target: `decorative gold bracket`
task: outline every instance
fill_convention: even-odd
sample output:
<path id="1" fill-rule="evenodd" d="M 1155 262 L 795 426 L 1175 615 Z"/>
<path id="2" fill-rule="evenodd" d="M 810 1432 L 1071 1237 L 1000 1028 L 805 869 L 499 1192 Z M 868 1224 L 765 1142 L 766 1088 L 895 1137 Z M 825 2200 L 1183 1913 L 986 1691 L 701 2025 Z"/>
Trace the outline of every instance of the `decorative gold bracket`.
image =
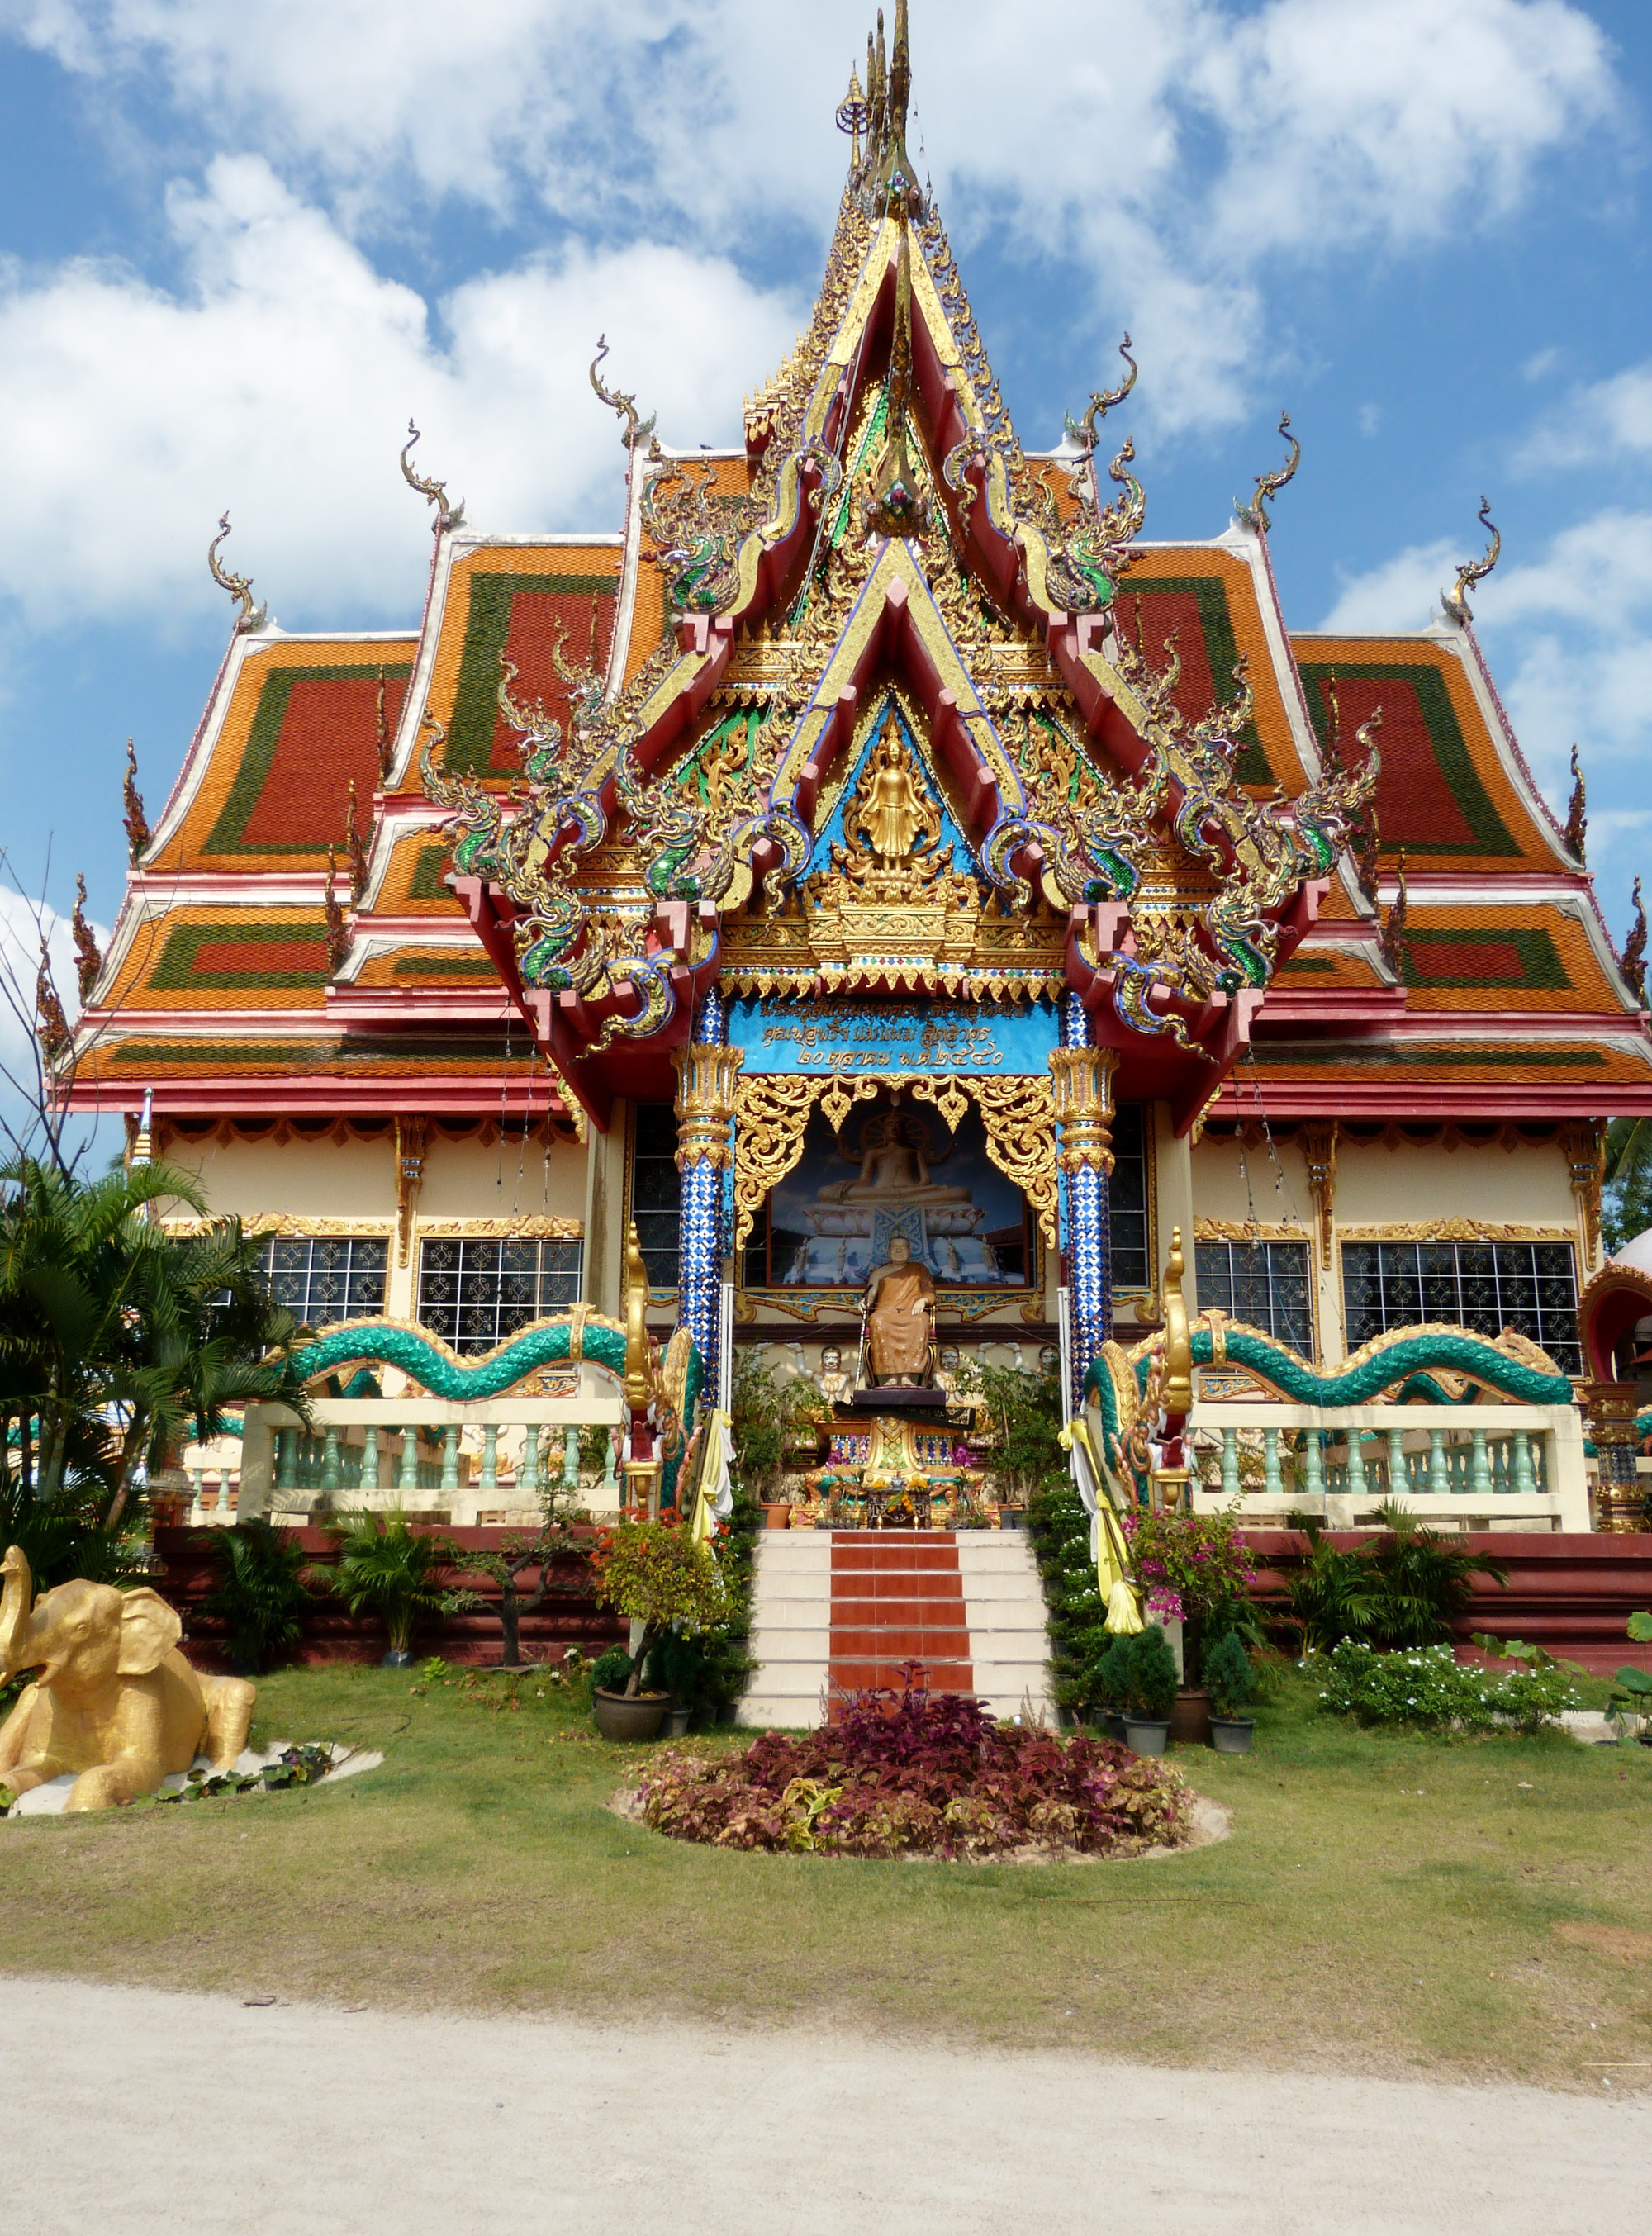
<path id="1" fill-rule="evenodd" d="M 973 1100 L 982 1116 L 989 1157 L 1030 1203 L 1049 1248 L 1057 1247 L 1056 1109 L 1050 1081 L 1033 1075 L 1003 1078 L 934 1075 L 832 1073 L 819 1075 L 763 1075 L 739 1079 L 734 1094 L 735 1251 L 741 1249 L 766 1198 L 800 1162 L 809 1118 L 817 1102 L 837 1132 L 855 1102 L 900 1090 L 935 1107 L 954 1132 Z"/>
<path id="2" fill-rule="evenodd" d="M 1586 1121 L 1565 1128 L 1562 1143 L 1568 1161 L 1570 1184 L 1579 1205 L 1583 1226 L 1586 1250 L 1586 1270 L 1593 1268 L 1600 1251 L 1602 1195 L 1606 1154 L 1605 1129 L 1598 1121 Z"/>
<path id="3" fill-rule="evenodd" d="M 1307 1182 L 1314 1204 L 1321 1266 L 1328 1270 L 1332 1265 L 1334 1193 L 1338 1128 L 1336 1121 L 1311 1122 L 1303 1127 L 1300 1140 L 1307 1171 Z"/>
<path id="4" fill-rule="evenodd" d="M 405 1267 L 409 1262 L 414 1213 L 422 1182 L 429 1122 L 425 1118 L 398 1116 L 394 1122 L 397 1199 L 397 1263 Z"/>

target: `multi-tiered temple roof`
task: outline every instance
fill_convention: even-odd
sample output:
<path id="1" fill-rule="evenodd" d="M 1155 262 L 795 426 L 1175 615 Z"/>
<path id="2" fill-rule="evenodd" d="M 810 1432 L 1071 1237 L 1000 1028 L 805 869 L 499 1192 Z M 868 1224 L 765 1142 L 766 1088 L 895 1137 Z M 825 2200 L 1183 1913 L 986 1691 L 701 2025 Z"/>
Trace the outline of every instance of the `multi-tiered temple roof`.
<path id="1" fill-rule="evenodd" d="M 906 155 L 905 7 L 887 65 L 877 49 L 840 115 L 853 135 L 852 165 L 814 315 L 786 365 L 747 405 L 742 449 L 676 450 L 592 367 L 629 460 L 626 518 L 609 535 L 511 536 L 474 527 L 404 459 L 436 516 L 430 592 L 417 630 L 295 637 L 264 625 L 249 598 L 170 800 L 136 857 L 114 944 L 82 1025 L 76 1101 L 181 1115 L 545 1112 L 568 1129 L 605 1121 L 615 1095 L 670 1100 L 671 1064 L 706 989 L 808 1001 L 838 990 L 1004 1003 L 1076 990 L 1122 1062 L 1121 1090 L 1168 1100 L 1182 1130 L 1203 1115 L 1566 1117 L 1652 1108 L 1652 1061 L 1636 956 L 1616 955 L 1583 865 L 1533 784 L 1475 640 L 1464 580 L 1427 631 L 1376 638 L 1292 634 L 1282 618 L 1268 556 L 1272 476 L 1225 533 L 1207 543 L 1153 543 L 1129 442 L 1112 439 L 1135 365 L 1041 454 L 1017 442 L 935 206 Z M 878 842 L 879 773 L 905 815 L 905 849 Z"/>

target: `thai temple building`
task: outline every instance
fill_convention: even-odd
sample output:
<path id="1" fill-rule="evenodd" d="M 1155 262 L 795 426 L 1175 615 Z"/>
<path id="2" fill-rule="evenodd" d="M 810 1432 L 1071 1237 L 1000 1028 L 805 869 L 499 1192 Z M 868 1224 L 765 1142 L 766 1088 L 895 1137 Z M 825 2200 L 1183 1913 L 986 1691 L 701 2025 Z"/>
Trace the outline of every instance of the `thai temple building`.
<path id="1" fill-rule="evenodd" d="M 1445 1461 L 1533 1515 L 1570 1460 L 1484 1434 L 1484 1410 L 1588 1379 L 1578 1299 L 1599 1273 L 1604 1119 L 1652 1111 L 1642 922 L 1618 951 L 1584 865 L 1582 805 L 1563 829 L 1534 783 L 1475 636 L 1470 563 L 1419 634 L 1336 637 L 1293 628 L 1275 591 L 1269 519 L 1297 448 L 1208 542 L 1155 542 L 1126 422 L 1135 353 L 1041 450 L 1013 429 L 937 205 L 908 154 L 905 0 L 839 108 L 848 173 L 817 303 L 794 351 L 747 403 L 738 448 L 676 448 L 597 349 L 590 439 L 625 447 L 624 514 L 581 532 L 467 516 L 408 442 L 402 467 L 434 528 L 425 609 L 398 631 L 287 635 L 212 551 L 237 610 L 227 653 L 153 823 L 128 776 L 132 860 L 123 908 L 76 1031 L 75 1104 L 126 1115 L 134 1149 L 196 1173 L 208 1203 L 264 1238 L 275 1287 L 340 1359 L 371 1360 L 386 1406 L 402 1388 L 387 1329 L 467 1371 L 547 1321 L 563 1329 L 561 1379 L 519 1388 L 619 1419 L 619 1365 L 596 1379 L 579 1331 L 646 1324 L 655 1376 L 677 1331 L 679 1427 L 728 1391 L 741 1353 L 825 1387 L 838 1489 L 882 1463 L 937 1502 L 971 1457 L 947 1400 L 964 1369 L 1059 1360 L 1070 1404 L 1129 1439 L 1107 1392 L 1135 1362 L 1197 1368 L 1195 1496 L 1250 1488 L 1259 1409 L 1335 1391 L 1394 1400 L 1404 1374 L 1351 1376 L 1392 1351 L 1480 1424 Z M 432 1434 L 394 1479 L 457 1520 L 523 1506 L 545 1455 L 464 1441 L 458 1475 Z M 1350 1498 L 1388 1461 L 1438 1490 L 1442 1451 L 1409 1432 L 1338 1477 Z M 1319 1444 L 1277 1493 L 1335 1492 Z M 208 1455 L 227 1517 L 241 1461 L 228 1446 Z M 1192 1463 L 1173 1436 L 1146 1457 L 1167 1478 Z M 265 1470 L 263 1503 L 304 1505 Z M 1421 1365 L 1405 1342 L 1445 1331 Z"/>

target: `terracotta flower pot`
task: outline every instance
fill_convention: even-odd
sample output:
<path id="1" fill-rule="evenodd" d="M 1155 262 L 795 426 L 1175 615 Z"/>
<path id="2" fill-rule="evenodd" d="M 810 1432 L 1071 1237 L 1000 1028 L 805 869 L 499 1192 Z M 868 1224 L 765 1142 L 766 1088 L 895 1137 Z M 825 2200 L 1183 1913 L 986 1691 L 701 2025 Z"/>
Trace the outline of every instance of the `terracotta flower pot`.
<path id="1" fill-rule="evenodd" d="M 641 1695 L 632 1698 L 599 1687 L 594 1693 L 594 1715 L 599 1733 L 607 1739 L 622 1742 L 648 1741 L 656 1737 L 669 1705 L 669 1695 L 663 1693 Z"/>
<path id="2" fill-rule="evenodd" d="M 1186 1688 L 1179 1692 L 1169 1719 L 1170 1739 L 1175 1744 L 1208 1746 L 1211 1743 L 1211 1711 L 1209 1693 L 1202 1688 Z"/>
<path id="3" fill-rule="evenodd" d="M 784 1529 L 789 1526 L 791 1509 L 786 1503 L 766 1504 L 764 1508 L 766 1527 L 772 1529 Z"/>
<path id="4" fill-rule="evenodd" d="M 1165 1754 L 1170 1730 L 1169 1720 L 1143 1720 L 1127 1714 L 1124 1720 L 1125 1744 L 1136 1754 L 1145 1756 L 1162 1756 Z"/>
<path id="5" fill-rule="evenodd" d="M 1214 1751 L 1233 1754 L 1247 1753 L 1251 1748 L 1255 1720 L 1249 1718 L 1223 1719 L 1213 1715 L 1209 1722 Z"/>

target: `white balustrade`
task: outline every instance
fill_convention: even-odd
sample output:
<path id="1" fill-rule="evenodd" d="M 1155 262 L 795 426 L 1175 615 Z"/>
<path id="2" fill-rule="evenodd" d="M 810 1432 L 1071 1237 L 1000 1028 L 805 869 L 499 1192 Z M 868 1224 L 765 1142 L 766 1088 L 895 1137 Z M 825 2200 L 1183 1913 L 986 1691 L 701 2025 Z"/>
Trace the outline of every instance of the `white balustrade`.
<path id="1" fill-rule="evenodd" d="M 1193 1510 L 1208 1513 L 1234 1505 L 1252 1522 L 1280 1522 L 1292 1512 L 1317 1516 L 1331 1528 L 1369 1525 L 1386 1501 L 1404 1505 L 1423 1519 L 1464 1528 L 1521 1527 L 1586 1532 L 1590 1527 L 1582 1417 L 1575 1407 L 1508 1405 L 1309 1407 L 1280 1403 L 1199 1399 L 1188 1419 Z"/>
<path id="2" fill-rule="evenodd" d="M 527 1527 L 537 1519 L 541 1496 L 550 1485 L 577 1486 L 581 1429 L 618 1426 L 623 1413 L 618 1384 L 594 1375 L 576 1398 L 504 1398 L 466 1403 L 436 1399 L 414 1392 L 395 1398 L 313 1398 L 307 1426 L 289 1407 L 259 1403 L 246 1408 L 238 1514 L 297 1516 L 364 1506 L 444 1515 L 454 1527 L 471 1524 L 480 1511 L 505 1514 L 511 1524 Z M 622 1496 L 609 1438 L 603 1480 L 582 1494 L 592 1511 L 615 1510 Z"/>

